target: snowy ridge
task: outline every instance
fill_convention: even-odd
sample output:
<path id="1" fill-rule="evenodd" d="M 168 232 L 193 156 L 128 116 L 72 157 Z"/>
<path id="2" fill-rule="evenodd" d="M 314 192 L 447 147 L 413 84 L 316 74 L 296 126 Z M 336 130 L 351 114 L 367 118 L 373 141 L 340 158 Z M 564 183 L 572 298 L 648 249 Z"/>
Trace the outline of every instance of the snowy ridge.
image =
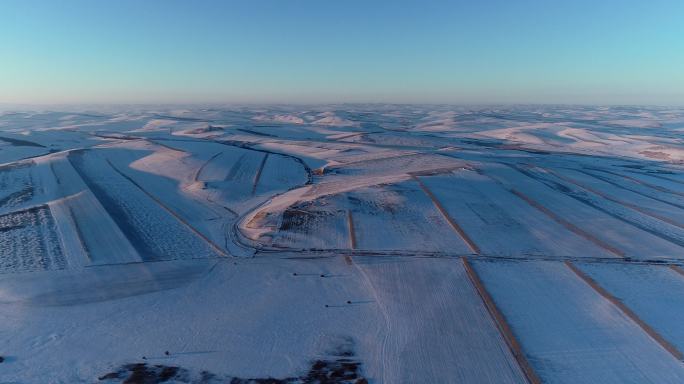
<path id="1" fill-rule="evenodd" d="M 37 383 L 345 383 L 684 383 L 684 327 L 681 321 L 684 290 L 684 110 L 650 107 L 486 107 L 338 105 L 295 107 L 160 108 L 148 111 L 17 112 L 0 115 L 0 316 L 0 382 Z"/>

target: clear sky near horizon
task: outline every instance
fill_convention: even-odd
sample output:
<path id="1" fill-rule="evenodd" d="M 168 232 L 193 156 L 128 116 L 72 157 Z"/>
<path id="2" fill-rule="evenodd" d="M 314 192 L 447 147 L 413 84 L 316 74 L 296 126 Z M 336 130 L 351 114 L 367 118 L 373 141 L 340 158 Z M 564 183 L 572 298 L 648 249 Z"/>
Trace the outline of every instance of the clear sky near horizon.
<path id="1" fill-rule="evenodd" d="M 0 103 L 128 103 L 283 102 L 301 103 L 320 102 L 518 103 L 639 104 L 684 105 L 684 0 L 564 0 L 491 0 L 473 1 L 451 0 L 205 0 L 199 1 L 149 0 L 94 1 L 90 0 L 0 0 Z"/>

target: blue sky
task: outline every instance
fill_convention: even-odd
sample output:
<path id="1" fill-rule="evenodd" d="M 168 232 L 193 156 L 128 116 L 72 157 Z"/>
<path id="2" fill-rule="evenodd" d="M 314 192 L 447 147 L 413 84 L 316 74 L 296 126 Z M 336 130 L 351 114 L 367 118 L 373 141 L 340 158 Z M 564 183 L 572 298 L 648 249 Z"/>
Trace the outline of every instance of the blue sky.
<path id="1" fill-rule="evenodd" d="M 234 0 L 215 1 L 135 0 L 97 1 L 88 0 L 3 0 L 0 4 L 0 103 L 89 103 L 320 102 L 521 103 L 638 104 L 684 105 L 684 2 L 680 0 L 577 0 L 573 1 L 539 0 L 422 0 Z"/>

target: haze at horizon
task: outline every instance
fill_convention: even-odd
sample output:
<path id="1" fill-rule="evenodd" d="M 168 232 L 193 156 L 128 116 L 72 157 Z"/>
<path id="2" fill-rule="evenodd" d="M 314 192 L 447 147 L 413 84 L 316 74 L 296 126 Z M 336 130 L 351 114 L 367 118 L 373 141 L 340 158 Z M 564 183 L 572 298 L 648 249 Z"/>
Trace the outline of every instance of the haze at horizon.
<path id="1" fill-rule="evenodd" d="M 258 0 L 254 1 L 139 1 L 96 2 L 86 1 L 4 0 L 0 20 L 0 103 L 212 103 L 235 102 L 292 103 L 333 102 L 510 103 L 649 104 L 684 105 L 684 22 L 684 3 L 670 0 L 649 1 L 555 2 L 529 0 L 513 2 L 494 0 L 477 2 L 455 1 L 347 1 L 343 2 Z"/>

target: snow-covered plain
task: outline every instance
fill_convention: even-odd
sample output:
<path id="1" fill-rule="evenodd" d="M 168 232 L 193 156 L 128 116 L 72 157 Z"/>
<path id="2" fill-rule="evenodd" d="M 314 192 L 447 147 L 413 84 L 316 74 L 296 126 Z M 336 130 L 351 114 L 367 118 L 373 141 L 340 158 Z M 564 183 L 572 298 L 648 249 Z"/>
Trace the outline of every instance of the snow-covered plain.
<path id="1" fill-rule="evenodd" d="M 116 108 L 89 110 L 0 112 L 0 383 L 389 383 L 683 383 L 684 371 L 684 110 L 671 108 L 562 106 L 464 107 L 417 105 L 333 105 L 325 106 L 243 106 Z"/>

